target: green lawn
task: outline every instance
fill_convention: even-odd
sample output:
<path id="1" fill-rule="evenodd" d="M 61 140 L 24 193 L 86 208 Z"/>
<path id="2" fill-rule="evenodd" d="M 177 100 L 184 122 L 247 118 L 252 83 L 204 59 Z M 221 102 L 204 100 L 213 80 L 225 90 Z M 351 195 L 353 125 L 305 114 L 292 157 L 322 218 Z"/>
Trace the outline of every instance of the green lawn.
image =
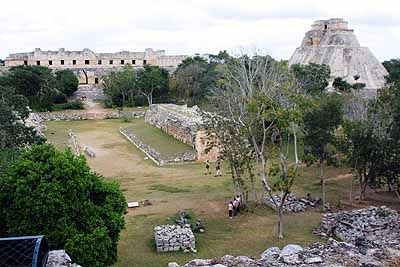
<path id="1" fill-rule="evenodd" d="M 231 220 L 227 218 L 227 203 L 234 193 L 230 175 L 227 166 L 223 165 L 223 176 L 204 175 L 204 165 L 200 163 L 184 163 L 157 167 L 151 160 L 144 160 L 145 155 L 118 132 L 119 127 L 132 127 L 133 131 L 145 138 L 154 138 L 154 144 L 161 143 L 161 146 L 170 147 L 170 138 L 154 127 L 145 125 L 143 120 L 134 120 L 128 124 L 118 120 L 103 120 L 89 121 L 48 122 L 48 140 L 61 148 L 65 147 L 68 129 L 73 129 L 81 144 L 93 147 L 97 157 L 87 159 L 92 169 L 103 175 L 109 180 L 117 181 L 121 186 L 128 201 L 150 200 L 152 205 L 129 210 L 126 216 L 126 228 L 122 233 L 118 248 L 118 262 L 115 266 L 124 267 L 166 267 L 168 262 L 175 261 L 181 264 L 193 258 L 201 258 L 220 257 L 226 254 L 237 255 L 259 256 L 262 251 L 271 246 L 283 246 L 288 243 L 307 244 L 320 239 L 311 232 L 320 222 L 321 212 L 312 212 L 284 215 L 284 240 L 276 240 L 276 216 L 274 212 L 264 207 L 258 207 L 252 212 L 244 214 Z M 197 235 L 198 254 L 171 253 L 157 254 L 152 246 L 153 228 L 157 225 L 167 223 L 167 218 L 184 209 L 189 209 L 206 223 L 206 233 Z M 329 167 L 326 170 L 327 178 L 328 199 L 334 206 L 339 198 L 347 198 L 347 190 L 349 186 L 349 179 L 344 176 L 349 170 Z M 317 167 L 307 168 L 301 167 L 301 175 L 294 184 L 294 192 L 302 197 L 309 192 L 316 196 L 320 190 Z M 257 180 L 258 195 L 260 199 L 264 194 L 261 183 Z M 179 150 L 182 144 L 172 147 Z"/>
<path id="2" fill-rule="evenodd" d="M 144 119 L 136 119 L 131 122 L 127 128 L 131 131 L 144 143 L 150 146 L 163 155 L 170 156 L 187 152 L 193 151 L 193 148 L 190 146 L 177 140 L 166 133 L 162 130 L 156 127 L 145 122 Z"/>

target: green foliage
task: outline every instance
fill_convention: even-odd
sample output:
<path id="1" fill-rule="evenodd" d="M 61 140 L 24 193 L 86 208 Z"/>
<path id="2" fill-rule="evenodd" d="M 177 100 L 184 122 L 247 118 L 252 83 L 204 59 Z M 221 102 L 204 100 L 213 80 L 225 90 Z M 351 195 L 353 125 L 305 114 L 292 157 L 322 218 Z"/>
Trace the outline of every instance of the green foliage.
<path id="1" fill-rule="evenodd" d="M 61 70 L 55 72 L 57 84 L 58 89 L 60 93 L 68 97 L 71 96 L 78 89 L 79 81 L 78 79 L 71 70 Z"/>
<path id="2" fill-rule="evenodd" d="M 151 66 L 147 65 L 142 69 L 138 70 L 134 70 L 131 66 L 127 65 L 121 71 L 113 71 L 102 77 L 104 93 L 109 96 L 111 100 L 105 103 L 107 107 L 121 106 L 142 106 L 146 104 L 151 104 L 153 101 L 153 97 L 162 98 L 168 94 L 169 75 L 167 71 L 156 66 Z"/>
<path id="3" fill-rule="evenodd" d="M 90 171 L 84 157 L 75 157 L 69 149 L 63 152 L 57 151 L 53 145 L 35 145 L 21 153 L 19 159 L 10 166 L 0 180 L 0 215 L 3 219 L 0 231 L 3 236 L 33 235 L 42 234 L 48 236 L 50 248 L 55 249 L 65 248 L 74 261 L 85 266 L 107 266 L 115 263 L 117 256 L 117 243 L 120 232 L 124 226 L 124 214 L 127 208 L 124 196 L 116 183 L 105 182 L 102 177 Z"/>
<path id="4" fill-rule="evenodd" d="M 51 110 L 53 101 L 52 98 L 58 93 L 57 82 L 53 73 L 49 68 L 41 66 L 17 66 L 10 69 L 8 73 L 0 77 L 0 85 L 13 87 L 17 93 L 25 96 L 28 100 L 31 108 L 41 111 Z"/>
<path id="5" fill-rule="evenodd" d="M 79 101 L 72 101 L 70 102 L 59 104 L 54 105 L 53 109 L 54 111 L 61 110 L 70 110 L 68 109 L 75 110 L 79 110 L 84 109 L 84 105 L 83 102 Z"/>
<path id="6" fill-rule="evenodd" d="M 203 103 L 214 87 L 223 85 L 223 78 L 224 66 L 232 59 L 226 51 L 222 51 L 217 55 L 210 55 L 210 59 L 209 62 L 201 57 L 196 56 L 185 59 L 178 67 L 171 78 L 170 86 L 172 97 L 176 98 L 179 102 L 183 101 L 189 105 L 194 105 L 203 104 Z"/>
<path id="7" fill-rule="evenodd" d="M 169 75 L 168 71 L 157 66 L 146 65 L 143 69 L 139 70 L 137 74 L 138 78 L 137 83 L 138 81 L 138 89 L 139 93 L 146 97 L 148 102 L 149 107 L 153 102 L 153 98 L 157 97 L 160 98 L 168 94 L 169 82 Z"/>
<path id="8" fill-rule="evenodd" d="M 27 99 L 22 95 L 17 93 L 13 87 L 4 86 L 0 86 L 0 150 L 7 149 L 15 149 L 36 143 L 40 143 L 44 141 L 43 138 L 39 137 L 33 127 L 28 127 L 24 123 L 29 114 L 29 110 L 27 106 Z"/>
<path id="9" fill-rule="evenodd" d="M 305 92 L 312 95 L 318 95 L 324 92 L 326 87 L 329 85 L 330 71 L 329 66 L 324 64 L 320 65 L 320 64 L 311 63 L 306 65 L 295 64 L 291 66 L 291 70 L 293 71 L 297 81 L 302 87 Z"/>
<path id="10" fill-rule="evenodd" d="M 0 76 L 0 86 L 13 88 L 17 94 L 24 96 L 28 101 L 28 105 L 33 109 L 39 111 L 51 111 L 54 103 L 61 103 L 66 102 L 66 98 L 77 90 L 78 80 L 71 71 L 67 70 L 58 71 L 54 74 L 49 68 L 41 66 L 17 66 L 12 68 L 7 72 Z"/>
<path id="11" fill-rule="evenodd" d="M 384 67 L 385 67 L 389 74 L 385 77 L 387 82 L 388 83 L 392 83 L 398 81 L 400 81 L 400 59 L 390 59 L 392 60 L 382 62 Z"/>
<path id="12" fill-rule="evenodd" d="M 308 110 L 304 115 L 304 130 L 305 134 L 304 138 L 305 150 L 305 154 L 311 154 L 317 157 L 321 162 L 327 159 L 327 145 L 335 143 L 335 131 L 343 121 L 343 103 L 341 98 L 334 94 L 327 94 L 316 100 L 315 105 Z"/>

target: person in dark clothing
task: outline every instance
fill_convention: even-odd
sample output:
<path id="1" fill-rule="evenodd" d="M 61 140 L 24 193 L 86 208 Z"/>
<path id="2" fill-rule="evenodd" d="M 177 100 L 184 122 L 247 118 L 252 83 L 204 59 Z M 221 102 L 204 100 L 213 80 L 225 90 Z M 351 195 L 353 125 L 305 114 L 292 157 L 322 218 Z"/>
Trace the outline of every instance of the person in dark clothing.
<path id="1" fill-rule="evenodd" d="M 206 170 L 205 175 L 211 174 L 209 160 L 206 160 L 205 164 Z"/>

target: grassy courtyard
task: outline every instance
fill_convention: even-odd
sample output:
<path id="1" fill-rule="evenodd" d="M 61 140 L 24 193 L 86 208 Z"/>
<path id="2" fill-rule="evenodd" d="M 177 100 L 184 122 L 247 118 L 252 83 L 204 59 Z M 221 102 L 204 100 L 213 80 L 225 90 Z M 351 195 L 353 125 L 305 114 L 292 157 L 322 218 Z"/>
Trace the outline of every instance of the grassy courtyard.
<path id="1" fill-rule="evenodd" d="M 202 258 L 219 257 L 226 254 L 257 256 L 269 246 L 282 246 L 289 243 L 306 244 L 319 240 L 311 231 L 320 222 L 321 212 L 311 212 L 287 215 L 284 219 L 284 240 L 276 240 L 276 217 L 274 212 L 264 207 L 257 207 L 250 212 L 229 220 L 227 214 L 227 203 L 234 193 L 227 166 L 223 166 L 223 176 L 204 175 L 204 165 L 200 163 L 186 163 L 157 167 L 151 160 L 144 160 L 145 155 L 119 133 L 119 127 L 131 127 L 134 132 L 144 138 L 143 141 L 162 149 L 175 152 L 189 147 L 176 141 L 156 128 L 146 124 L 140 119 L 124 122 L 120 120 L 76 121 L 72 122 L 66 121 L 48 122 L 47 139 L 61 149 L 66 147 L 68 129 L 73 129 L 77 136 L 80 144 L 92 147 L 96 154 L 96 158 L 88 158 L 88 162 L 92 169 L 103 175 L 109 180 L 118 181 L 128 201 L 150 200 L 153 205 L 130 210 L 126 216 L 126 228 L 122 233 L 119 243 L 119 254 L 117 266 L 162 267 L 173 261 L 183 263 L 193 258 Z M 173 253 L 157 254 L 152 246 L 153 228 L 157 225 L 167 223 L 167 218 L 184 209 L 190 210 L 205 222 L 207 232 L 196 235 L 198 254 Z M 326 171 L 327 178 L 328 198 L 332 205 L 341 205 L 339 198 L 346 199 L 350 181 L 347 169 L 339 169 L 328 167 Z M 310 192 L 315 195 L 319 193 L 320 188 L 317 168 L 301 168 L 301 174 L 294 186 L 294 190 L 299 196 Z M 259 199 L 263 196 L 261 184 L 257 184 Z"/>

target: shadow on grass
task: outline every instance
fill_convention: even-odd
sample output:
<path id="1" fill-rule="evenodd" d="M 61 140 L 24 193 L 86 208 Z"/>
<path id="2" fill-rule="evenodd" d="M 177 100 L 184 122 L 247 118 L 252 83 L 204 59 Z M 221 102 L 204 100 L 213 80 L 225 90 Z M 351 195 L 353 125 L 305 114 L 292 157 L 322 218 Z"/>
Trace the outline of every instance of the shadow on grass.
<path id="1" fill-rule="evenodd" d="M 190 192 L 190 190 L 186 189 L 179 188 L 171 186 L 159 184 L 155 184 L 157 185 L 152 185 L 147 189 L 154 191 L 158 191 L 172 193 L 181 193 Z"/>

